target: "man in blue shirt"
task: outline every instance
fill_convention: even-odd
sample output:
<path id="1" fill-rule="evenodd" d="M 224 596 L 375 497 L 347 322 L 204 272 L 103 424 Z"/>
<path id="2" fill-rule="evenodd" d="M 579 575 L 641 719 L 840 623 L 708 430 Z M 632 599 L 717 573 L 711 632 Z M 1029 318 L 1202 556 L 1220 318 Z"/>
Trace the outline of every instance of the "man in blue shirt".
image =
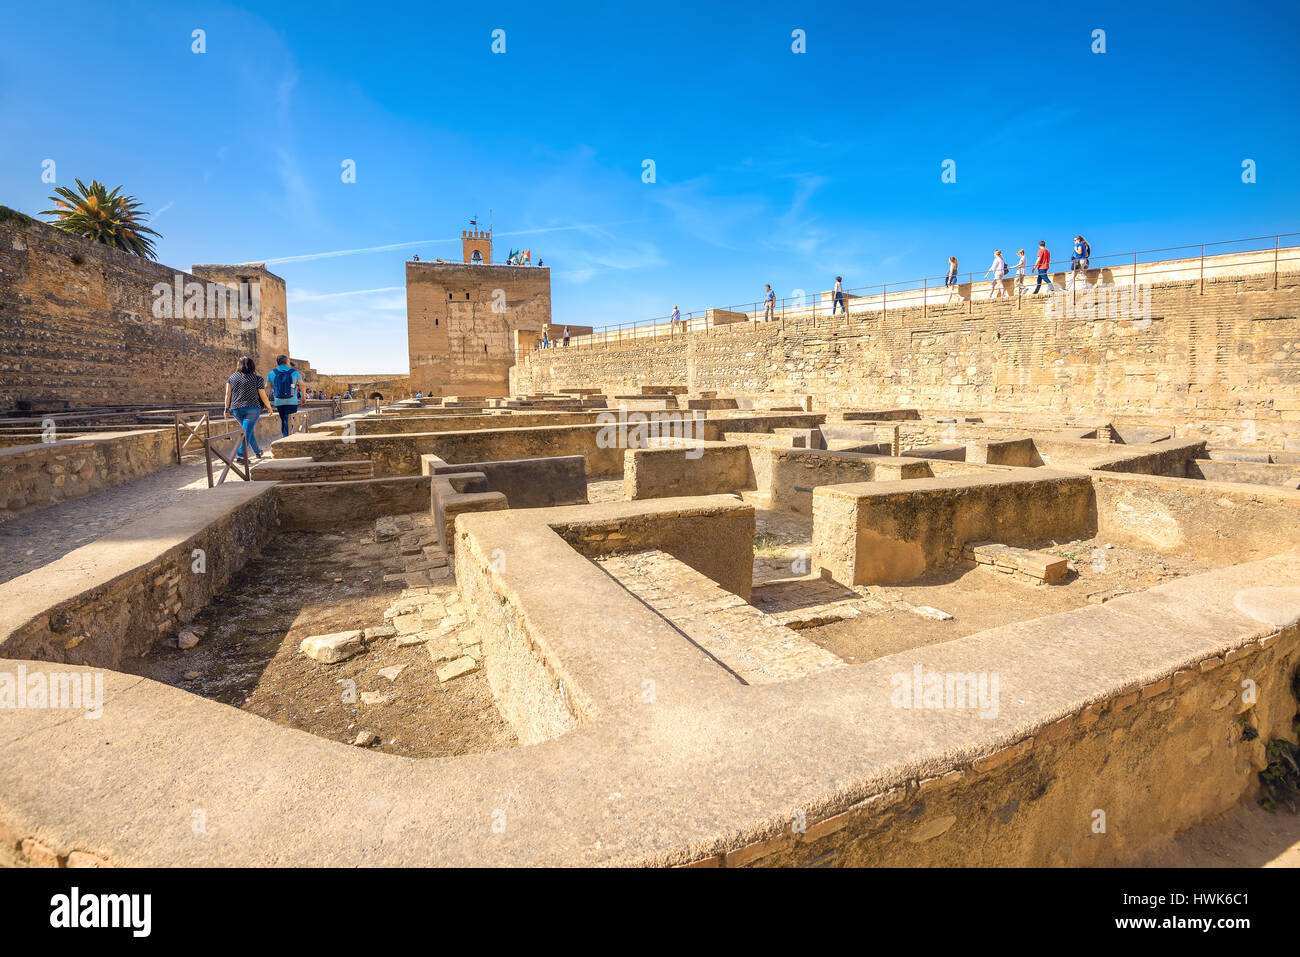
<path id="1" fill-rule="evenodd" d="M 774 311 L 776 298 L 775 293 L 770 284 L 765 284 L 765 321 L 772 321 L 774 318 Z"/>
<path id="2" fill-rule="evenodd" d="M 280 354 L 277 358 L 277 366 L 268 374 L 267 385 L 273 396 L 273 401 L 281 420 L 282 437 L 288 437 L 290 430 L 290 417 L 297 412 L 300 399 L 303 394 L 302 375 L 290 365 L 288 357 Z"/>

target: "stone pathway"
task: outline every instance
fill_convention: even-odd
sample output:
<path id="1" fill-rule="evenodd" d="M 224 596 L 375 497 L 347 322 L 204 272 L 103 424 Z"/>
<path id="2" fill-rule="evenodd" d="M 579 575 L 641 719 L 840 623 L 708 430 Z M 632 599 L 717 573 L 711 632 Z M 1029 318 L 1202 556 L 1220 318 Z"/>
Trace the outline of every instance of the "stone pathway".
<path id="1" fill-rule="evenodd" d="M 625 588 L 673 624 L 681 632 L 746 684 L 760 684 L 800 678 L 846 664 L 839 657 L 808 640 L 690 567 L 662 551 L 651 549 L 633 553 L 609 556 L 598 560 L 600 565 Z"/>
<path id="2" fill-rule="evenodd" d="M 103 490 L 91 495 L 23 513 L 0 524 L 0 582 L 7 581 L 47 564 L 80 547 L 101 538 L 131 521 L 156 512 L 191 495 L 199 495 L 208 491 L 204 461 L 200 459 L 167 467 L 142 478 Z M 242 481 L 233 475 L 228 481 Z"/>

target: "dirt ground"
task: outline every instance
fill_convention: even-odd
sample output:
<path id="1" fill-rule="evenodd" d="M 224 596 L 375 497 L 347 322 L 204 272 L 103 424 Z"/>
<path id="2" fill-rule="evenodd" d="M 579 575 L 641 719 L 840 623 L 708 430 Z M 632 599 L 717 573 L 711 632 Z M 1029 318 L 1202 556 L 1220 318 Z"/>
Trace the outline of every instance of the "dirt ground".
<path id="1" fill-rule="evenodd" d="M 1177 835 L 1165 845 L 1132 862 L 1136 866 L 1202 868 L 1225 867 L 1300 867 L 1300 816 L 1286 811 L 1267 812 L 1251 799 L 1245 799 L 1221 816 Z"/>
<path id="2" fill-rule="evenodd" d="M 351 745 L 362 730 L 381 737 L 374 749 L 415 758 L 495 751 L 516 744 L 515 735 L 499 713 L 482 669 L 441 684 L 435 672 L 439 666 L 421 643 L 402 647 L 392 638 L 376 638 L 361 654 L 337 664 L 324 664 L 302 654 L 298 644 L 308 636 L 386 625 L 384 611 L 407 590 L 400 583 L 384 583 L 384 574 L 402 569 L 395 542 L 376 543 L 372 522 L 343 527 L 332 533 L 286 533 L 278 535 L 188 626 L 207 630 L 198 645 L 189 650 L 159 645 L 128 670 L 244 710 L 274 722 Z M 427 593 L 434 604 L 455 592 L 454 580 L 443 586 L 431 586 Z M 395 666 L 402 668 L 392 679 L 377 672 Z M 381 696 L 371 704 L 362 699 L 368 694 Z"/>
<path id="3" fill-rule="evenodd" d="M 963 565 L 940 570 L 905 584 L 869 587 L 866 594 L 880 605 L 856 617 L 804 630 L 800 633 L 850 662 L 859 663 L 930 643 L 946 641 L 1002 625 L 1071 610 L 1124 594 L 1140 592 L 1160 583 L 1218 567 L 1210 561 L 1140 549 L 1092 538 L 1087 540 L 1039 543 L 1035 547 L 1069 559 L 1072 568 L 1065 582 L 1053 585 L 1030 585 L 984 569 Z M 806 562 L 811 550 L 812 518 L 787 512 L 757 510 L 755 583 L 815 573 Z M 912 611 L 917 607 L 934 608 L 953 616 L 951 620 L 937 620 Z M 808 583 L 809 603 L 824 600 L 824 586 Z"/>

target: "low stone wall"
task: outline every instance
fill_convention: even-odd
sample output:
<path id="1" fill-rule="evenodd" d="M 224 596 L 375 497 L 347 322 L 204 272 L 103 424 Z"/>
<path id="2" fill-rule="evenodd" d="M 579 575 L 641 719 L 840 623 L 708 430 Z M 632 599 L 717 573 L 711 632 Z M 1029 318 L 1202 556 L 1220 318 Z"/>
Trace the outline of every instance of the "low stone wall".
<path id="1" fill-rule="evenodd" d="M 264 544 L 276 530 L 276 487 L 266 483 L 241 483 L 194 491 L 184 501 L 137 520 L 45 566 L 0 585 L 0 657 L 33 659 L 120 669 L 124 660 L 144 654 L 157 642 L 190 620 Z"/>
<path id="2" fill-rule="evenodd" d="M 1277 631 L 1266 628 L 1246 644 L 1199 660 L 1173 657 L 1164 665 L 1113 678 L 1114 688 L 1055 721 L 1030 727 L 987 757 L 922 768 L 915 778 L 881 789 L 840 812 L 806 824 L 799 834 L 788 825 L 774 835 L 700 863 L 708 865 L 897 867 L 1094 866 L 1127 862 L 1177 833 L 1231 809 L 1242 797 L 1258 791 L 1258 773 L 1267 766 L 1266 744 L 1277 737 L 1293 740 L 1292 720 L 1297 704 L 1289 686 L 1300 652 L 1300 625 Z M 1060 658 L 1043 668 L 1073 683 L 1080 679 L 1064 665 L 1080 661 L 1087 670 L 1104 671 L 1084 647 L 1083 613 L 1054 617 L 1059 624 Z M 1008 668 L 978 652 L 957 677 L 1006 674 Z M 1114 600 L 1106 606 L 1134 618 L 1142 613 L 1136 606 L 1144 597 L 1168 607 L 1159 590 Z M 911 712 L 919 723 L 937 727 L 954 712 Z M 904 654 L 887 659 L 901 677 L 915 677 Z M 1028 692 L 1026 685 L 1007 682 L 999 689 L 1001 698 Z M 920 664 L 926 656 L 916 654 L 922 673 L 934 673 L 935 664 Z M 1000 628 L 980 637 L 1013 639 Z"/>
<path id="3" fill-rule="evenodd" d="M 770 507 L 787 510 L 807 515 L 813 515 L 813 494 L 816 487 L 870 481 L 899 481 L 904 479 L 927 478 L 934 476 L 930 463 L 917 458 L 847 452 L 837 452 L 797 449 L 772 449 L 754 448 L 751 452 L 755 489 L 767 496 Z"/>
<path id="4" fill-rule="evenodd" d="M 1095 525 L 1092 489 L 1088 477 L 1040 469 L 884 483 L 851 484 L 819 487 L 813 494 L 813 557 L 822 574 L 847 586 L 906 581 L 959 560 L 962 546 L 968 542 L 994 542 L 1010 545 L 1031 545 L 1049 538 L 1090 535 Z"/>
<path id="5" fill-rule="evenodd" d="M 825 413 L 797 413 L 763 412 L 748 415 L 740 414 L 722 413 L 708 418 L 702 423 L 703 431 L 702 438 L 709 441 L 722 441 L 726 432 L 748 432 L 771 433 L 778 428 L 806 430 L 818 427 L 826 421 Z"/>
<path id="6" fill-rule="evenodd" d="M 368 458 L 374 462 L 377 475 L 415 475 L 420 473 L 421 455 L 432 454 L 450 463 L 497 461 L 552 457 L 558 455 L 583 455 L 588 476 L 621 475 L 623 466 L 623 448 L 614 443 L 606 448 L 600 431 L 607 426 L 585 425 L 390 435 L 358 435 L 349 442 L 340 437 L 324 437 L 306 434 L 293 435 L 276 443 L 272 450 L 277 457 L 307 456 L 322 461 Z"/>
<path id="7" fill-rule="evenodd" d="M 1291 488 L 1300 487 L 1300 464 L 1286 463 L 1231 461 L 1214 461 L 1207 459 L 1196 459 L 1187 464 L 1188 477 L 1220 482 L 1262 484 Z"/>
<path id="8" fill-rule="evenodd" d="M 431 506 L 440 545 L 449 556 L 455 549 L 455 522 L 459 516 L 476 512 L 505 510 L 510 507 L 504 494 L 488 488 L 486 478 L 481 471 L 466 471 L 447 474 L 436 474 L 431 477 Z"/>
<path id="9" fill-rule="evenodd" d="M 557 425 L 590 424 L 596 422 L 599 411 L 584 412 L 517 412 L 497 414 L 419 415 L 397 415 L 387 414 L 359 417 L 351 421 L 355 434 L 360 435 L 418 433 L 546 426 Z M 337 434 L 344 424 L 336 420 L 313 427 L 313 431 Z"/>
<path id="10" fill-rule="evenodd" d="M 29 510 L 84 496 L 148 474 L 175 461 L 175 439 L 173 429 L 149 429 L 126 432 L 94 433 L 56 442 L 16 446 L 0 449 L 0 522 Z"/>
<path id="11" fill-rule="evenodd" d="M 525 745 L 553 739 L 614 710 L 622 710 L 645 694 L 645 673 L 631 680 L 641 666 L 608 654 L 619 621 L 646 618 L 646 608 L 585 557 L 653 547 L 669 553 L 748 601 L 752 571 L 753 509 L 732 499 L 714 497 L 529 510 L 526 517 L 497 511 L 460 516 L 456 526 L 456 572 L 459 593 L 477 610 L 487 675 L 499 708 Z M 678 658 L 671 626 L 661 620 L 639 638 L 655 645 L 654 630 L 659 629 L 666 653 Z M 664 694 L 670 693 L 677 679 L 656 669 Z"/>
<path id="12" fill-rule="evenodd" d="M 1094 491 L 1097 534 L 1117 542 L 1223 562 L 1255 560 L 1300 543 L 1300 491 L 1236 484 L 1182 480 L 1174 478 L 1096 471 L 1090 473 Z"/>
<path id="13" fill-rule="evenodd" d="M 433 455 L 421 456 L 421 471 L 427 475 L 442 475 L 467 472 L 477 472 L 483 474 L 487 489 L 504 494 L 510 508 L 530 508 L 582 504 L 587 503 L 587 483 L 584 458 L 580 455 L 484 462 L 450 464 Z"/>
<path id="14" fill-rule="evenodd" d="M 661 447 L 625 450 L 623 476 L 625 497 L 630 501 L 645 499 L 729 493 L 752 487 L 749 453 L 745 445 L 720 442 L 655 440 Z"/>
<path id="15" fill-rule="evenodd" d="M 1200 440 L 1174 440 L 1146 445 L 1128 445 L 1089 440 L 1071 440 L 1034 435 L 1034 443 L 1041 460 L 1049 466 L 1068 468 L 1095 469 L 1118 472 L 1176 477 L 1187 477 L 1189 463 L 1205 453 L 1206 442 Z"/>
<path id="16" fill-rule="evenodd" d="M 994 464 L 1018 467 L 1032 467 L 1042 465 L 1043 461 L 1039 456 L 1032 438 L 1026 437 L 1018 439 L 967 442 L 964 461 L 972 463 Z"/>
<path id="17" fill-rule="evenodd" d="M 426 476 L 411 476 L 335 482 L 307 483 L 283 483 L 274 485 L 282 528 L 291 530 L 328 531 L 348 522 L 373 519 L 386 515 L 403 514 L 428 511 L 430 506 L 430 479 Z"/>

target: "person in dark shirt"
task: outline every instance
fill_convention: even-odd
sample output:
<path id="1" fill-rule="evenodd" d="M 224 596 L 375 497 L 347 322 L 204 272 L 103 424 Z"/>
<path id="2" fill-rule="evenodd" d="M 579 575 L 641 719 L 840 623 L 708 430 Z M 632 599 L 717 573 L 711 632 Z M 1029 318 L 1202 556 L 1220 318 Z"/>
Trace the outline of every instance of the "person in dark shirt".
<path id="1" fill-rule="evenodd" d="M 274 410 L 265 392 L 262 379 L 256 372 L 252 357 L 244 356 L 239 359 L 236 372 L 227 379 L 224 405 L 226 414 L 234 417 L 243 429 L 245 436 L 235 453 L 247 459 L 248 447 L 252 448 L 256 458 L 261 459 L 263 455 L 255 436 L 255 425 L 263 409 L 274 415 Z"/>

